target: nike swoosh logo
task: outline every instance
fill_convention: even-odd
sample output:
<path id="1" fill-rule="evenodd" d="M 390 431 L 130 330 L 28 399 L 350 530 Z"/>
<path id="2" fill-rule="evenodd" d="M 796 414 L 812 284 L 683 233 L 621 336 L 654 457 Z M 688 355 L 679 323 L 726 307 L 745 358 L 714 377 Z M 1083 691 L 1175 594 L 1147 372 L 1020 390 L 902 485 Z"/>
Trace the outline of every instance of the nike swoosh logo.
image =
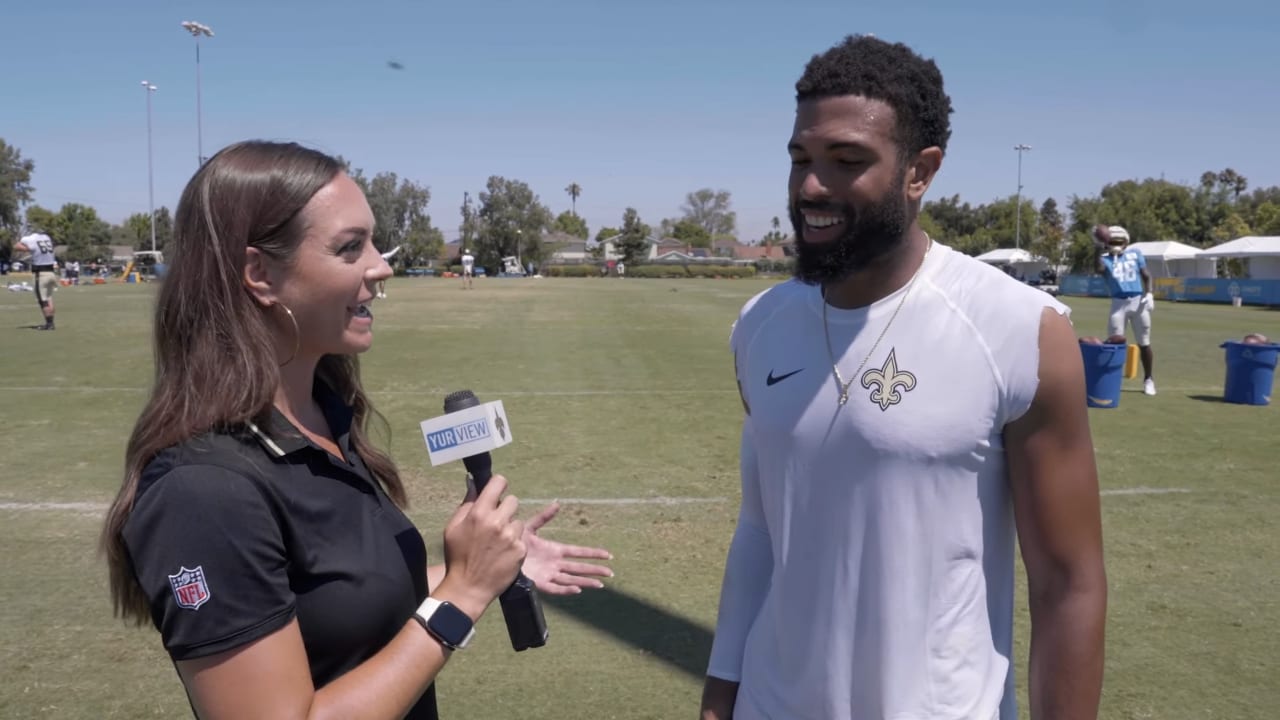
<path id="1" fill-rule="evenodd" d="M 766 381 L 768 386 L 771 386 L 788 378 L 802 371 L 804 368 L 778 376 L 774 376 L 771 369 Z"/>

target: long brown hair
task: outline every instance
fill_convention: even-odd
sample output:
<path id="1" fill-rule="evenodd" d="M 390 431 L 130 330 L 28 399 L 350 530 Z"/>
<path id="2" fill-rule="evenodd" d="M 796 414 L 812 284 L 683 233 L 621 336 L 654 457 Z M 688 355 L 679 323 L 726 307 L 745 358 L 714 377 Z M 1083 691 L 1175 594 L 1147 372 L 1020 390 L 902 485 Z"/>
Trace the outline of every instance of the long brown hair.
<path id="1" fill-rule="evenodd" d="M 213 430 L 227 430 L 269 417 L 279 379 L 273 332 L 261 306 L 253 300 L 243 282 L 247 246 L 288 264 L 306 232 L 302 210 L 312 196 L 344 170 L 331 156 L 299 145 L 251 141 L 224 148 L 197 171 L 184 190 L 176 211 L 171 263 L 158 296 L 154 329 L 155 376 L 151 393 L 127 444 L 123 484 L 107 515 L 100 542 L 108 562 L 114 613 L 139 624 L 150 618 L 146 598 L 138 584 L 121 534 L 134 505 L 142 469 L 162 450 Z M 408 504 L 404 489 L 392 460 L 368 441 L 368 425 L 373 418 L 386 423 L 373 409 L 361 385 L 357 357 L 329 355 L 320 359 L 316 372 L 355 412 L 349 439 L 369 469 L 397 505 Z"/>

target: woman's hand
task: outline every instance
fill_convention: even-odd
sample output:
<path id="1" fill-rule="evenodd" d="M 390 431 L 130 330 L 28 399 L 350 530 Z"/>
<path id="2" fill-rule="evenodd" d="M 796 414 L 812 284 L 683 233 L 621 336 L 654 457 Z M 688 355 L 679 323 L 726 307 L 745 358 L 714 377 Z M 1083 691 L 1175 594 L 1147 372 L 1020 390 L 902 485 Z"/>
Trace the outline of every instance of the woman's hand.
<path id="1" fill-rule="evenodd" d="M 549 522 L 560 511 L 560 505 L 554 501 L 527 522 L 524 528 L 522 539 L 527 551 L 523 566 L 523 574 L 534 582 L 539 591 L 551 595 L 569 595 L 581 593 L 583 588 L 602 588 L 604 583 L 594 578 L 613 577 L 613 571 L 604 566 L 580 562 L 575 559 L 594 559 L 611 560 L 613 556 L 606 549 L 568 545 L 538 536 L 538 530 Z"/>
<path id="2" fill-rule="evenodd" d="M 526 555 L 523 523 L 515 519 L 518 501 L 515 496 L 501 497 L 507 486 L 506 478 L 495 474 L 477 497 L 472 490 L 446 525 L 444 536 L 444 551 L 447 567 L 445 577 L 432 596 L 451 602 L 476 620 L 493 600 L 513 582 Z"/>

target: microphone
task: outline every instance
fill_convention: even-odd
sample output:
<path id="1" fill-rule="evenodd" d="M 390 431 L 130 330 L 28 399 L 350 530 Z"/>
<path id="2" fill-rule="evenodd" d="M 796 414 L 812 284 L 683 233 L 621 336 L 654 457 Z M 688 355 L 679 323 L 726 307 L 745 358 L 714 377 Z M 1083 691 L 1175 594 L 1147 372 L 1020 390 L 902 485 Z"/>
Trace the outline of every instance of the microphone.
<path id="1" fill-rule="evenodd" d="M 492 476 L 492 459 L 489 451 L 509 444 L 511 440 L 509 424 L 501 401 L 481 403 L 471 390 L 460 390 L 447 396 L 444 401 L 444 416 L 421 422 L 421 426 L 431 462 L 435 467 L 461 458 L 479 494 Z M 548 634 L 546 623 L 534 583 L 520 572 L 510 587 L 498 596 L 513 648 L 516 652 L 545 645 Z"/>

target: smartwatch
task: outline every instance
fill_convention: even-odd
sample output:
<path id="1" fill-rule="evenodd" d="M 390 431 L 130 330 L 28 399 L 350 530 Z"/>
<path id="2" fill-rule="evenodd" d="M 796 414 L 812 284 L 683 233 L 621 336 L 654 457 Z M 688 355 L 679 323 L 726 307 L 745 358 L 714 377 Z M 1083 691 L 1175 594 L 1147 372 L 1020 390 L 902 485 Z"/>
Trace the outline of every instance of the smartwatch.
<path id="1" fill-rule="evenodd" d="M 432 636 L 450 650 L 458 650 L 466 647 L 475 634 L 474 624 L 470 617 L 449 602 L 428 597 L 414 614 L 414 619 Z"/>

